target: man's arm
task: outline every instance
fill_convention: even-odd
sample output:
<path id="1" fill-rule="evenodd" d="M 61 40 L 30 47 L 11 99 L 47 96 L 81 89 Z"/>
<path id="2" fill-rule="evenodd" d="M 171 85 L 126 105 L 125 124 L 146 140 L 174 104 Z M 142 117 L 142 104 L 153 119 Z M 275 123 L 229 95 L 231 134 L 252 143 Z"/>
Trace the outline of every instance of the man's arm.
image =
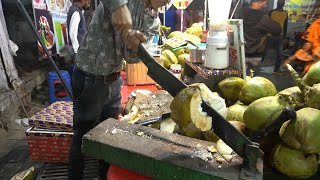
<path id="1" fill-rule="evenodd" d="M 125 5 L 128 3 L 128 0 L 101 0 L 103 3 L 105 7 L 106 8 L 110 10 L 112 12 Z"/>
<path id="2" fill-rule="evenodd" d="M 78 33 L 78 29 L 81 18 L 79 12 L 74 12 L 72 16 L 70 21 L 70 25 L 69 32 L 70 38 L 74 52 L 77 53 L 77 51 L 79 47 L 79 43 L 77 37 Z"/>
<path id="3" fill-rule="evenodd" d="M 276 22 L 272 20 L 271 19 L 268 15 L 264 15 L 256 26 L 259 30 L 265 31 L 266 33 L 270 33 L 275 36 L 277 36 L 281 34 L 282 33 L 281 26 Z"/>

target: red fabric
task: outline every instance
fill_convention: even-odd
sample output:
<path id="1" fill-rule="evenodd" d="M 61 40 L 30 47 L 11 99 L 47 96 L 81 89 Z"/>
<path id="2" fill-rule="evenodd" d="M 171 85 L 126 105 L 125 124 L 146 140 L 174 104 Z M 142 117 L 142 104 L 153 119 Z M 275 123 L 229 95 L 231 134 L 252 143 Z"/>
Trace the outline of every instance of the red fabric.
<path id="1" fill-rule="evenodd" d="M 154 179 L 141 175 L 137 174 L 137 173 L 126 170 L 114 165 L 111 165 L 107 174 L 107 180 L 152 180 Z"/>

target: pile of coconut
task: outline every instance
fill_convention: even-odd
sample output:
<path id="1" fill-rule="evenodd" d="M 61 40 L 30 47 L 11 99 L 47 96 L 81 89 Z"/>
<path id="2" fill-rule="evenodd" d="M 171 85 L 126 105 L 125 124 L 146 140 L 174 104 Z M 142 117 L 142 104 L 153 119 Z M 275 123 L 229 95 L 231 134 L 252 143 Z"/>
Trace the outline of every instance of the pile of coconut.
<path id="1" fill-rule="evenodd" d="M 276 88 L 270 80 L 262 77 L 256 77 L 250 78 L 247 82 L 240 78 L 236 77 L 227 78 L 219 83 L 220 93 L 211 92 L 204 84 L 194 84 L 178 93 L 172 102 L 170 108 L 172 112 L 171 118 L 162 124 L 162 129 L 167 131 L 174 132 L 179 131 L 178 133 L 191 137 L 219 143 L 222 141 L 211 131 L 212 127 L 212 118 L 202 111 L 201 104 L 203 101 L 208 104 L 239 130 L 248 136 L 262 129 L 275 120 L 287 106 L 294 108 L 297 113 L 297 117 L 286 122 L 282 126 L 278 134 L 273 135 L 271 139 L 266 139 L 260 144 L 260 148 L 269 156 L 273 167 L 282 173 L 292 178 L 305 179 L 311 177 L 318 171 L 319 165 L 318 163 L 320 150 L 320 111 L 320 62 L 313 66 L 305 76 L 301 79 L 296 71 L 289 64 L 288 68 L 293 78 L 297 82 L 297 86 L 286 89 L 278 93 Z M 235 103 L 227 108 L 225 101 Z M 165 128 L 170 126 L 169 130 Z"/>

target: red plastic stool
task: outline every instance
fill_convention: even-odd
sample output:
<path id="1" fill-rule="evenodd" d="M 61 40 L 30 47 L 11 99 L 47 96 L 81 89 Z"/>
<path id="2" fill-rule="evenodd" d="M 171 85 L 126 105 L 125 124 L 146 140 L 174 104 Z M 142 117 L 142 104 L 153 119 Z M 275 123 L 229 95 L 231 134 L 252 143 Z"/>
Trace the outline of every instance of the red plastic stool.
<path id="1" fill-rule="evenodd" d="M 108 171 L 106 180 L 152 180 L 154 179 L 135 173 L 136 172 L 132 172 L 114 165 L 111 165 Z"/>

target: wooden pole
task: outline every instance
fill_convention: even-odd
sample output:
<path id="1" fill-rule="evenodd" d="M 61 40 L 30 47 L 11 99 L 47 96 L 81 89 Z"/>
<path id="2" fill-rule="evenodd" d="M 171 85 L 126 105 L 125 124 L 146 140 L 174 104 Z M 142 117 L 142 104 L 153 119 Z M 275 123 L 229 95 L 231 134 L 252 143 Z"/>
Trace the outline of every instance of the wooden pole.
<path id="1" fill-rule="evenodd" d="M 0 46 L 2 59 L 2 63 L 0 72 L 1 76 L 3 76 L 3 72 L 8 74 L 7 75 L 8 79 L 6 79 L 6 84 L 8 83 L 7 80 L 15 85 L 19 85 L 21 82 L 21 81 L 18 76 L 18 73 L 15 66 L 13 56 L 11 50 L 8 33 L 4 16 L 2 7 L 2 3 L 0 1 Z M 0 89 L 2 88 L 9 89 L 5 86 L 3 87 L 4 82 L 1 77 L 1 82 Z"/>
<path id="2" fill-rule="evenodd" d="M 204 7 L 205 7 L 204 10 L 204 23 L 203 30 L 206 30 L 207 26 L 207 10 L 208 0 L 205 0 L 204 4 L 205 2 Z"/>

